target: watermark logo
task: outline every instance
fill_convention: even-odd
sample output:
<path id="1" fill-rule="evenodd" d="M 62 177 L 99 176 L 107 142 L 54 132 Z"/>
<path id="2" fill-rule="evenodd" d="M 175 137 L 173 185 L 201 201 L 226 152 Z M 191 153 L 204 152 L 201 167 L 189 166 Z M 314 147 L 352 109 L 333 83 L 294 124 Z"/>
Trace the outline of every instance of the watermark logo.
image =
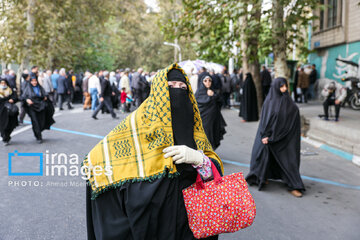
<path id="1" fill-rule="evenodd" d="M 80 176 L 84 180 L 88 180 L 91 174 L 95 176 L 99 176 L 105 174 L 107 177 L 112 175 L 112 166 L 105 166 L 104 168 L 101 166 L 95 166 L 92 170 L 85 166 L 80 166 L 80 160 L 78 155 L 73 153 L 68 155 L 64 153 L 50 153 L 47 149 L 45 153 L 21 153 L 16 150 L 15 149 L 14 153 L 8 153 L 8 176 L 35 176 L 58 177 L 65 177 L 67 176 L 72 177 L 76 177 Z"/>
<path id="2" fill-rule="evenodd" d="M 15 149 L 14 153 L 8 153 L 8 175 L 11 176 L 43 176 L 43 153 L 21 153 L 16 150 Z"/>

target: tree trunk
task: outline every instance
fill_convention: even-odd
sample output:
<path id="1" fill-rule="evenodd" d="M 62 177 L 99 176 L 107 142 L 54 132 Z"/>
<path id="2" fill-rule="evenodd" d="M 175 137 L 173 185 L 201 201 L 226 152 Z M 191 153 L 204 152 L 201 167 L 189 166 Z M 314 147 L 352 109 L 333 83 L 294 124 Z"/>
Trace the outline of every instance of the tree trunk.
<path id="1" fill-rule="evenodd" d="M 263 104 L 262 87 L 260 75 L 260 66 L 258 54 L 258 48 L 259 42 L 258 38 L 260 30 L 261 10 L 261 5 L 262 1 L 256 0 L 255 0 L 253 6 L 254 10 L 250 16 L 250 20 L 257 23 L 249 38 L 248 37 L 248 41 L 247 45 L 249 46 L 251 45 L 249 53 L 248 58 L 251 59 L 249 65 L 249 71 L 252 75 L 256 89 L 257 95 L 257 101 L 258 105 L 259 113 L 261 112 L 262 104 Z"/>
<path id="2" fill-rule="evenodd" d="M 241 34 L 241 50 L 242 60 L 243 78 L 243 82 L 245 79 L 245 75 L 249 70 L 249 60 L 246 53 L 246 49 L 248 48 L 247 40 L 245 38 L 245 30 L 247 27 L 247 16 L 245 15 L 240 18 Z M 247 5 L 246 6 L 247 8 Z"/>
<path id="3" fill-rule="evenodd" d="M 17 72 L 17 77 L 16 81 L 18 89 L 20 89 L 20 85 L 21 75 L 23 72 L 24 68 L 28 67 L 30 62 L 30 58 L 32 42 L 34 37 L 35 22 L 34 19 L 34 12 L 33 12 L 35 8 L 36 0 L 29 0 L 27 1 L 28 5 L 26 10 L 27 22 L 27 29 L 26 27 L 27 35 L 26 39 L 24 42 L 24 54 L 21 60 L 20 66 Z"/>
<path id="4" fill-rule="evenodd" d="M 286 34 L 287 33 L 283 23 L 284 15 L 284 7 L 281 0 L 272 0 L 273 11 L 272 22 L 272 33 L 274 41 L 273 45 L 274 61 L 275 77 L 283 77 L 287 79 L 289 78 L 289 71 L 286 60 L 287 60 L 286 49 L 287 49 Z"/>

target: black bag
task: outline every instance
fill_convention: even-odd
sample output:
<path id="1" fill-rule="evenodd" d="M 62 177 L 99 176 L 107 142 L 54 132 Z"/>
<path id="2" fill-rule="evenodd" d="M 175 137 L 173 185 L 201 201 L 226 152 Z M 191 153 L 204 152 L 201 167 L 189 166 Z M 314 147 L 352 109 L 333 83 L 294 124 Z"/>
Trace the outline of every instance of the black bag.
<path id="1" fill-rule="evenodd" d="M 10 116 L 15 116 L 19 114 L 19 110 L 17 106 L 16 105 L 9 102 L 7 102 L 6 101 L 5 106 Z"/>

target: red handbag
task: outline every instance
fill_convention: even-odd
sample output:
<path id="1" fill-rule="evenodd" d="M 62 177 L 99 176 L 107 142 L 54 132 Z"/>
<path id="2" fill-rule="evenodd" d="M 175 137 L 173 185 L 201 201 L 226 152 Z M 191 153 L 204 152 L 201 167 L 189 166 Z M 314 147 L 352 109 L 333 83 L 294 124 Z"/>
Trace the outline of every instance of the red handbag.
<path id="1" fill-rule="evenodd" d="M 199 174 L 195 183 L 183 190 L 183 192 L 188 218 L 190 228 L 196 239 L 204 238 L 223 233 L 235 232 L 241 229 L 249 226 L 253 223 L 256 213 L 256 208 L 255 203 L 248 189 L 247 184 L 241 172 L 221 177 L 214 164 L 211 162 L 212 172 L 213 170 L 214 180 L 205 183 L 204 184 Z"/>

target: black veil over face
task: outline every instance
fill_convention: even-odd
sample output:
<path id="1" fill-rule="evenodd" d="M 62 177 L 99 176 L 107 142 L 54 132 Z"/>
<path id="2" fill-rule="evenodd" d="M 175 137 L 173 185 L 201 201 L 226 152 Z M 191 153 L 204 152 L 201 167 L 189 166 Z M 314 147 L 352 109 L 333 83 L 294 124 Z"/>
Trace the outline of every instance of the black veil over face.
<path id="1" fill-rule="evenodd" d="M 196 145 L 194 139 L 194 117 L 193 106 L 188 95 L 188 89 L 174 88 L 169 87 L 169 91 L 171 107 L 172 123 L 173 132 L 175 145 L 185 145 L 191 148 L 196 149 Z M 185 77 L 180 70 L 176 69 L 171 69 L 168 74 L 168 81 L 180 81 L 186 83 Z"/>

